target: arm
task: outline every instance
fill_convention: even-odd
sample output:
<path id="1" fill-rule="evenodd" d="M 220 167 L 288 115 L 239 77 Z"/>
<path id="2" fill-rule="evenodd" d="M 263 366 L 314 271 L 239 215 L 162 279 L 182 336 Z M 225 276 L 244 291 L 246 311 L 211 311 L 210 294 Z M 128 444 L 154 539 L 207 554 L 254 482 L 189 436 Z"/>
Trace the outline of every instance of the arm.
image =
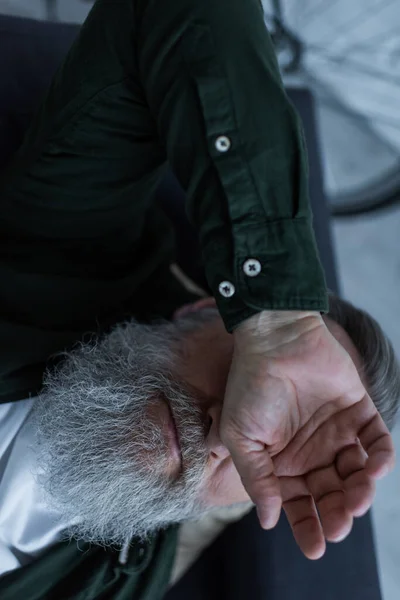
<path id="1" fill-rule="evenodd" d="M 248 494 L 257 506 L 261 525 L 268 529 L 277 523 L 282 503 L 298 544 L 308 558 L 318 558 L 325 553 L 325 540 L 338 541 L 349 534 L 353 520 L 371 507 L 376 480 L 394 466 L 394 450 L 390 435 L 361 381 L 349 355 L 330 334 L 319 313 L 328 311 L 326 285 L 315 242 L 308 196 L 306 155 L 300 122 L 285 95 L 272 48 L 264 23 L 260 3 L 256 0 L 175 0 L 173 4 L 154 1 L 137 4 L 146 8 L 141 22 L 140 69 L 149 103 L 172 166 L 188 194 L 188 215 L 199 231 L 207 277 L 228 331 L 234 331 L 234 353 L 221 417 L 220 436 L 230 452 Z"/>
<path id="2" fill-rule="evenodd" d="M 150 201 L 168 160 L 188 195 L 188 212 L 199 232 L 208 279 L 228 330 L 262 309 L 304 309 L 327 310 L 323 273 L 316 250 L 307 195 L 305 155 L 300 123 L 284 92 L 258 0 L 174 0 L 98 1 L 57 73 L 40 110 L 10 168 L 1 175 L 0 335 L 2 340 L 0 360 L 0 402 L 37 393 L 45 363 L 51 355 L 71 346 L 87 331 L 97 331 L 130 314 L 139 315 L 161 295 L 149 282 L 162 284 L 161 274 L 174 259 L 173 238 L 161 210 Z M 249 257 L 258 259 L 262 267 L 258 277 L 247 277 L 242 266 Z M 219 293 L 221 281 L 230 281 L 236 292 L 228 298 Z M 220 135 L 229 137 L 231 145 L 225 153 L 219 140 Z"/>
<path id="3" fill-rule="evenodd" d="M 198 230 L 207 277 L 228 331 L 232 331 L 240 322 L 262 310 L 308 310 L 328 312 L 328 303 L 324 277 L 315 242 L 308 192 L 306 153 L 300 121 L 284 91 L 271 41 L 264 23 L 261 4 L 256 0 L 176 0 L 169 2 L 153 0 L 137 3 L 140 16 L 140 26 L 138 40 L 140 73 L 148 102 L 172 167 L 188 195 L 187 213 Z M 248 258 L 258 259 L 262 269 L 256 277 L 248 276 L 243 269 Z M 234 286 L 234 294 L 225 298 L 220 292 L 220 284 L 226 280 Z"/>

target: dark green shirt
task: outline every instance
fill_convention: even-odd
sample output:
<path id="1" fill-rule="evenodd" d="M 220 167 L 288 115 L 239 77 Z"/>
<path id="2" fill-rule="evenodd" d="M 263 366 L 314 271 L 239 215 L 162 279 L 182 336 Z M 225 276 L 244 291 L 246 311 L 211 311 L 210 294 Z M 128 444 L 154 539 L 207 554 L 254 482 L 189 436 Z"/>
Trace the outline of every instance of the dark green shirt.
<path id="1" fill-rule="evenodd" d="M 98 0 L 55 79 L 24 143 L 0 181 L 1 204 L 0 209 L 0 403 L 28 397 L 40 389 L 43 372 L 55 353 L 69 348 L 87 332 L 102 332 L 129 315 L 147 321 L 156 316 L 170 318 L 174 309 L 189 298 L 168 270 L 175 257 L 172 227 L 153 198 L 162 175 L 170 167 L 187 193 L 187 214 L 198 232 L 206 274 L 228 332 L 261 309 L 329 311 L 326 284 L 315 241 L 308 191 L 306 151 L 300 120 L 284 91 L 259 0 Z M 254 277 L 246 273 L 245 264 L 250 258 L 259 262 L 262 271 Z M 77 596 L 60 593 L 57 598 L 97 598 L 93 592 Z M 131 590 L 114 598 L 149 598 Z M 41 598 L 41 595 L 12 595 L 13 599 Z"/>

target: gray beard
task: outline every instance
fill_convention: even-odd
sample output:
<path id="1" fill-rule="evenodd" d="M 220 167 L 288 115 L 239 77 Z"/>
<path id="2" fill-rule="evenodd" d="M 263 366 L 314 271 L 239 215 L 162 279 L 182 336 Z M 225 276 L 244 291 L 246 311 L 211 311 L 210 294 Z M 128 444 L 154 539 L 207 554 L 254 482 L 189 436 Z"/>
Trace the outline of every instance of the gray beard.
<path id="1" fill-rule="evenodd" d="M 65 540 L 73 538 L 105 546 L 120 545 L 133 537 L 145 539 L 158 530 L 185 520 L 196 520 L 211 509 L 200 496 L 208 454 L 205 447 L 207 423 L 196 399 L 177 377 L 177 368 L 183 359 L 182 340 L 190 332 L 202 328 L 219 313 L 213 309 L 207 309 L 196 315 L 188 315 L 173 323 L 164 322 L 156 325 L 141 325 L 134 321 L 117 326 L 111 333 L 98 340 L 94 339 L 66 354 L 61 366 L 46 375 L 43 390 L 35 401 L 30 417 L 35 435 L 33 450 L 36 456 L 36 468 L 33 474 L 42 491 L 45 504 L 59 515 L 59 522 L 67 525 L 61 536 Z M 179 432 L 184 469 L 178 478 L 172 481 L 166 474 L 168 459 L 166 441 L 161 429 L 151 424 L 145 414 L 146 409 L 161 398 L 166 398 L 174 414 Z"/>

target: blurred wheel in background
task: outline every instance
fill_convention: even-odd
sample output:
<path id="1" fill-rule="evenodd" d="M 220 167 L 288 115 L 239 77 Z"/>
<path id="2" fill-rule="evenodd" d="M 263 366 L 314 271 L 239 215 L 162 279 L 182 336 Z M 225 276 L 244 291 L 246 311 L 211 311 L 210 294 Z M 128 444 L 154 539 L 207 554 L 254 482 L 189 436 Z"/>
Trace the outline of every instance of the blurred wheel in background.
<path id="1" fill-rule="evenodd" d="M 400 201 L 400 0 L 262 0 L 265 13 L 265 22 L 272 35 L 285 84 L 307 86 L 314 94 L 319 125 L 326 191 L 333 216 L 356 215 Z M 48 20 L 81 23 L 93 4 L 93 0 L 0 0 L 0 12 Z"/>
<path id="2" fill-rule="evenodd" d="M 305 85 L 311 89 L 315 97 L 324 163 L 324 179 L 332 215 L 345 216 L 367 212 L 400 201 L 400 0 L 263 0 L 266 24 L 272 35 L 285 85 Z"/>

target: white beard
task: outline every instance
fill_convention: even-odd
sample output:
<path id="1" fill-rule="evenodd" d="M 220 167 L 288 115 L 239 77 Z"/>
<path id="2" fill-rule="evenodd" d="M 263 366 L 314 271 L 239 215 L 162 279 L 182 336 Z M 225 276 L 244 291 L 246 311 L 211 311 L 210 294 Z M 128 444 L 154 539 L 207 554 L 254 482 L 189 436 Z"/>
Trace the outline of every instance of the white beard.
<path id="1" fill-rule="evenodd" d="M 59 514 L 63 523 L 71 523 L 62 536 L 64 540 L 73 538 L 105 546 L 118 545 L 135 536 L 143 540 L 157 530 L 172 524 L 201 517 L 211 508 L 199 499 L 208 455 L 204 443 L 207 432 L 206 419 L 192 394 L 175 378 L 176 366 L 182 359 L 178 343 L 187 332 L 202 326 L 217 314 L 215 310 L 204 310 L 202 315 L 189 315 L 175 322 L 147 326 L 134 321 L 118 326 L 102 339 L 82 345 L 68 354 L 60 367 L 46 377 L 43 391 L 37 399 L 31 413 L 35 435 L 34 451 L 37 457 L 37 469 L 33 475 L 42 489 L 45 503 Z M 149 404 L 165 397 L 172 408 L 179 431 L 184 472 L 173 482 L 165 474 L 167 464 L 166 443 L 161 428 L 151 426 L 145 412 Z"/>

